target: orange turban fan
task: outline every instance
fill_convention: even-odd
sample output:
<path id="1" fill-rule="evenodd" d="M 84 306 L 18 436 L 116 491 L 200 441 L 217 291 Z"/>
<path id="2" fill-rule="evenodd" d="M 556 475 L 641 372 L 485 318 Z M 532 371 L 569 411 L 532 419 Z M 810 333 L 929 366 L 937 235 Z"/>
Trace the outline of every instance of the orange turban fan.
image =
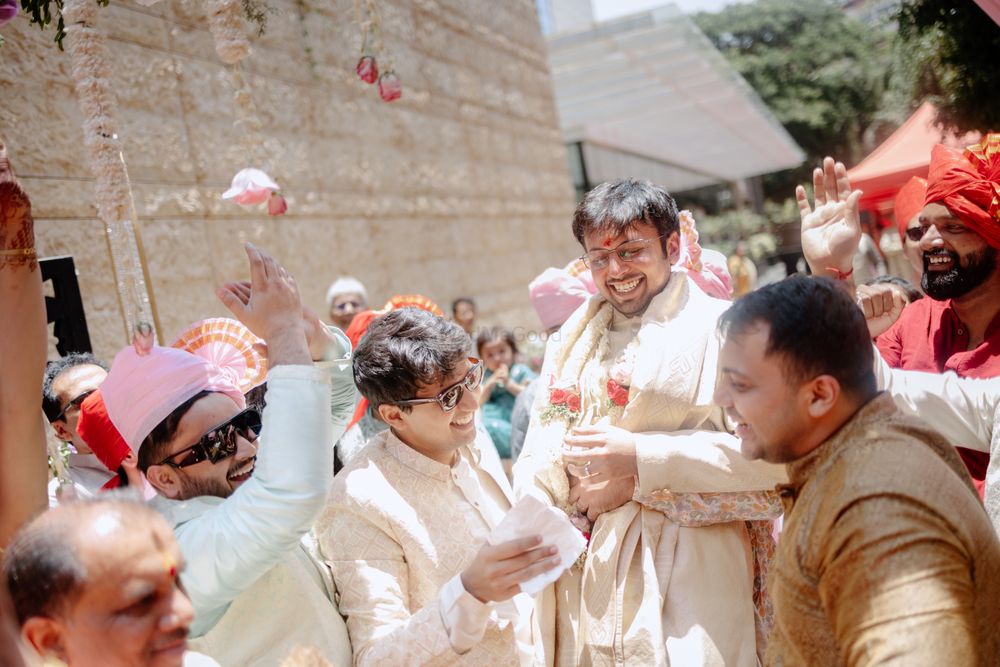
<path id="1" fill-rule="evenodd" d="M 372 323 L 376 318 L 393 310 L 410 307 L 423 309 L 439 317 L 444 317 L 444 311 L 432 300 L 422 295 L 417 294 L 413 295 L 397 295 L 390 298 L 381 310 L 368 310 L 357 313 L 345 333 L 355 348 Z M 368 408 L 368 401 L 363 396 L 359 401 L 354 414 L 348 426 L 349 429 L 361 420 Z"/>
<path id="2" fill-rule="evenodd" d="M 924 205 L 927 189 L 927 180 L 918 176 L 914 176 L 903 186 L 897 194 L 894 201 L 894 213 L 901 240 L 905 235 L 906 229 L 911 219 L 921 211 Z"/>
<path id="3" fill-rule="evenodd" d="M 97 390 L 85 399 L 81 405 L 77 429 L 80 436 L 101 462 L 111 473 L 116 473 L 131 451 L 109 417 L 100 390 Z M 119 487 L 119 479 L 117 474 L 102 487 L 105 490 Z"/>
<path id="4" fill-rule="evenodd" d="M 936 145 L 932 151 L 925 203 L 942 203 L 967 226 L 977 232 L 994 248 L 1000 248 L 1000 133 L 990 133 L 978 144 L 969 147 L 961 154 L 942 145 Z"/>

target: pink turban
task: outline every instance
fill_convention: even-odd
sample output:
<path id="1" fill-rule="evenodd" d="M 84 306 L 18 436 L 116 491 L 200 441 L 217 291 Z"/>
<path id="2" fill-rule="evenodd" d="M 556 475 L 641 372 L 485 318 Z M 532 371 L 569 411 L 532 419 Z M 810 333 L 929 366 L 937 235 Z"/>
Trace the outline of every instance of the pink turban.
<path id="1" fill-rule="evenodd" d="M 702 248 L 699 243 L 699 236 L 692 213 L 685 210 L 679 213 L 680 255 L 674 266 L 686 271 L 693 282 L 708 295 L 723 300 L 730 300 L 733 291 L 731 278 L 725 256 L 716 251 Z"/>
<path id="2" fill-rule="evenodd" d="M 580 305 L 597 291 L 589 272 L 574 276 L 568 268 L 559 269 L 550 267 L 532 281 L 529 285 L 529 294 L 535 310 L 545 329 L 550 329 L 561 326 Z"/>
<path id="3" fill-rule="evenodd" d="M 145 355 L 140 355 L 132 345 L 117 353 L 107 378 L 100 388 L 109 417 L 129 447 L 136 452 L 148 434 L 178 407 L 202 391 L 220 392 L 232 398 L 241 408 L 245 407 L 245 399 L 237 384 L 242 370 L 216 366 L 198 356 L 184 350 L 155 346 Z"/>

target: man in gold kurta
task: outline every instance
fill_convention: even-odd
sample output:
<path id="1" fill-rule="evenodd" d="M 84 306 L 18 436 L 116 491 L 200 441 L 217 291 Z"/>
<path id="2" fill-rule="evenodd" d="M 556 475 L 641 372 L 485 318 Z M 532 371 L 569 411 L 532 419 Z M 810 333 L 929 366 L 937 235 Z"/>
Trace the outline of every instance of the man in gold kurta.
<path id="1" fill-rule="evenodd" d="M 787 465 L 790 483 L 780 488 L 787 515 L 770 584 L 775 610 L 775 626 L 765 660 L 770 665 L 997 665 L 1000 659 L 1000 544 L 958 455 L 946 440 L 918 419 L 902 414 L 889 395 L 878 393 L 872 368 L 873 350 L 863 315 L 848 295 L 827 278 L 793 277 L 743 297 L 721 320 L 727 338 L 721 354 L 723 379 L 715 397 L 736 423 L 745 455 Z"/>
<path id="2" fill-rule="evenodd" d="M 741 519 L 768 519 L 780 512 L 780 504 L 763 493 L 786 479 L 781 468 L 741 457 L 738 440 L 725 430 L 721 410 L 711 401 L 717 376 L 718 346 L 715 323 L 729 303 L 708 296 L 679 269 L 671 269 L 679 254 L 678 211 L 668 192 L 645 181 L 621 181 L 598 186 L 580 205 L 574 219 L 574 234 L 584 247 L 599 293 L 573 315 L 549 343 L 524 450 L 514 469 L 516 493 L 533 494 L 571 514 L 579 508 L 594 521 L 586 560 L 535 599 L 548 663 L 563 665 L 756 665 L 765 632 L 763 602 L 753 536 L 762 532 Z M 720 493 L 734 493 L 722 506 Z M 685 493 L 688 503 L 675 502 Z"/>

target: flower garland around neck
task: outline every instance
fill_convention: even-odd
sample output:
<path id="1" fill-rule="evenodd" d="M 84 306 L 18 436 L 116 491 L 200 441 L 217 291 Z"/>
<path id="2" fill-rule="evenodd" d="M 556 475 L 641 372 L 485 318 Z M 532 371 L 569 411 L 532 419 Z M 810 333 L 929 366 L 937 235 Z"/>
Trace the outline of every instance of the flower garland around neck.
<path id="1" fill-rule="evenodd" d="M 607 396 L 609 414 L 615 417 L 620 417 L 629 401 L 629 393 L 636 355 L 636 341 L 632 341 L 619 356 L 611 367 L 605 387 Z M 542 410 L 540 417 L 543 424 L 547 424 L 554 420 L 563 420 L 570 426 L 579 417 L 581 406 L 581 392 L 576 382 L 566 380 L 558 381 L 552 378 L 549 385 L 548 405 Z"/>

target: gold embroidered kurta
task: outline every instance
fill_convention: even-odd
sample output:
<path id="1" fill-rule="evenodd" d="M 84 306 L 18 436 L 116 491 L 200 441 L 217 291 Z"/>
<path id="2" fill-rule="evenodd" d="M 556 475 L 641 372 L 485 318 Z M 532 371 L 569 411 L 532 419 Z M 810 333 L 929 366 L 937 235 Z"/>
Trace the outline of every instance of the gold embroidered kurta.
<path id="1" fill-rule="evenodd" d="M 889 395 L 883 393 L 866 405 L 830 439 L 808 455 L 788 466 L 790 484 L 782 489 L 786 502 L 785 522 L 770 580 L 776 619 L 767 654 L 767 664 L 789 667 L 793 665 L 1000 665 L 1000 545 L 964 467 L 953 447 L 923 422 L 900 412 Z"/>

